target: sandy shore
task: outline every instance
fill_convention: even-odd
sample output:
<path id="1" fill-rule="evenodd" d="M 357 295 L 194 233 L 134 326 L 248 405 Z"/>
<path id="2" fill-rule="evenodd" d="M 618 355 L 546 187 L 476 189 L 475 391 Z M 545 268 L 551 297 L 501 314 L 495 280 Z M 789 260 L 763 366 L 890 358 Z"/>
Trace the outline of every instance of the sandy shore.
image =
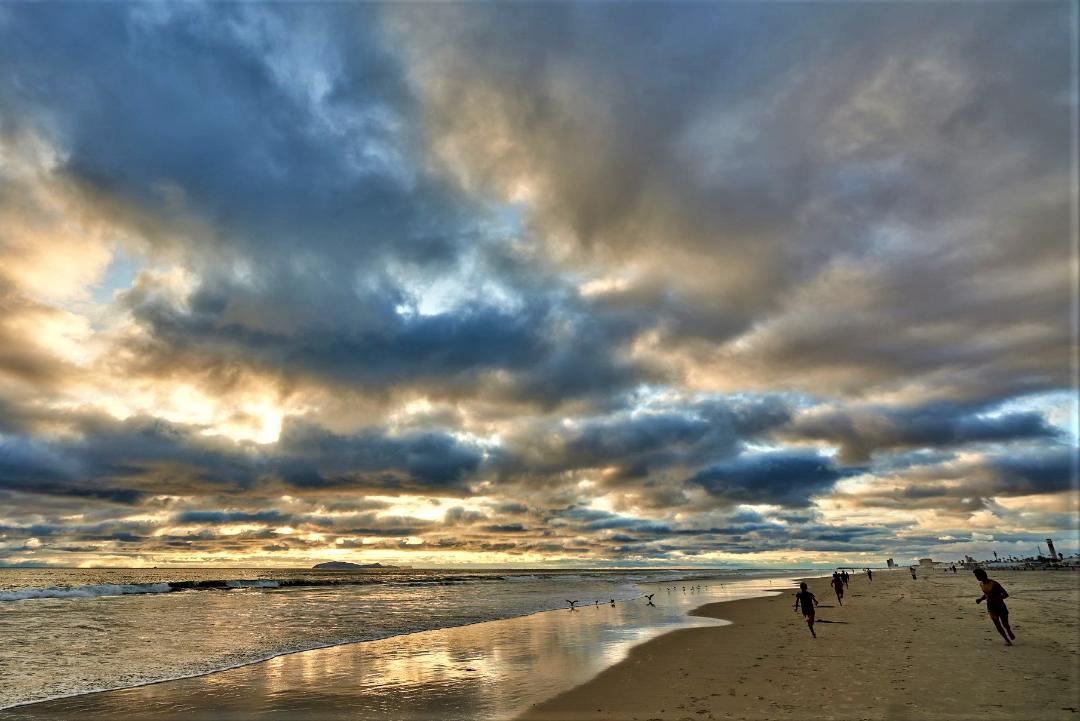
<path id="1" fill-rule="evenodd" d="M 810 588 L 820 600 L 816 640 L 811 637 L 801 616 L 792 610 L 792 594 L 703 606 L 694 613 L 730 620 L 735 625 L 678 630 L 634 648 L 627 659 L 579 687 L 533 707 L 518 721 L 660 719 L 1080 719 L 1080 574 L 1064 572 L 1004 572 L 991 574 L 1009 590 L 1012 626 L 1018 637 L 1015 647 L 1006 647 L 983 609 L 973 602 L 981 593 L 970 572 L 921 574 L 915 582 L 906 571 L 878 572 L 871 583 L 862 575 L 853 578 L 841 609 L 825 579 L 809 579 Z"/>
<path id="2" fill-rule="evenodd" d="M 716 620 L 687 615 L 699 605 L 723 599 L 757 597 L 772 583 L 787 587 L 791 579 L 739 579 L 691 593 L 662 593 L 655 606 L 643 598 L 583 608 L 572 613 L 562 610 L 294 653 L 209 674 L 108 691 L 82 694 L 0 710 L 0 721 L 144 719 L 148 721 L 360 721 L 507 721 L 532 705 L 579 684 L 627 656 L 635 646 L 677 628 L 715 626 Z M 165 635 L 154 643 L 160 653 L 168 653 L 173 640 Z"/>
<path id="3" fill-rule="evenodd" d="M 658 592 L 655 608 L 640 600 L 568 613 L 561 611 L 297 653 L 209 675 L 32 704 L 0 711 L 0 721 L 155 719 L 159 721 L 311 721 L 404 720 L 472 721 L 509 719 L 535 703 L 520 721 L 699 719 L 1066 719 L 1080 719 L 1080 573 L 1006 572 L 994 575 L 1008 588 L 1017 646 L 1006 647 L 976 599 L 980 592 L 971 574 L 932 574 L 913 582 L 906 572 L 878 573 L 871 584 L 861 575 L 853 578 L 841 609 L 823 577 L 808 581 L 820 601 L 816 641 L 792 608 L 794 581 L 774 579 L 773 586 L 788 589 L 780 596 L 715 603 L 710 601 L 740 592 L 714 588 L 691 594 Z M 715 625 L 703 618 L 687 629 L 687 614 L 702 602 L 695 615 L 724 619 L 735 625 Z"/>

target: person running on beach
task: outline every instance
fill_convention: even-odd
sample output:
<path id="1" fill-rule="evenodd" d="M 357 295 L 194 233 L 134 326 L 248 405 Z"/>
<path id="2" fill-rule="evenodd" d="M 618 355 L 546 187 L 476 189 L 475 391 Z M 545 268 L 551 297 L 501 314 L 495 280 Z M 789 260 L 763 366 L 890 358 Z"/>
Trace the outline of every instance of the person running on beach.
<path id="1" fill-rule="evenodd" d="M 869 567 L 866 570 L 868 581 L 872 582 L 872 571 Z"/>
<path id="2" fill-rule="evenodd" d="M 834 573 L 833 577 L 830 582 L 836 594 L 840 606 L 843 606 L 844 586 L 842 578 L 838 573 Z"/>
<path id="3" fill-rule="evenodd" d="M 911 574 L 912 580 L 916 580 L 917 578 L 916 568 L 913 566 L 909 569 Z"/>
<path id="4" fill-rule="evenodd" d="M 796 610 L 801 606 L 802 613 L 810 631 L 813 637 L 816 638 L 816 632 L 814 631 L 815 613 L 815 607 L 819 604 L 813 593 L 809 592 L 806 582 L 800 583 L 800 591 L 795 594 L 796 600 L 794 607 Z"/>
<path id="5" fill-rule="evenodd" d="M 983 600 L 987 600 L 987 611 L 997 630 L 1005 640 L 1006 645 L 1013 645 L 1012 641 L 1016 638 L 1009 624 L 1009 611 L 1003 599 L 1010 597 L 1002 585 L 994 580 L 988 578 L 987 573 L 982 569 L 975 569 L 973 573 L 979 582 L 983 595 L 975 601 L 979 605 Z"/>
<path id="6" fill-rule="evenodd" d="M 848 587 L 850 577 L 846 569 L 842 570 L 840 576 L 846 589 L 847 585 Z"/>

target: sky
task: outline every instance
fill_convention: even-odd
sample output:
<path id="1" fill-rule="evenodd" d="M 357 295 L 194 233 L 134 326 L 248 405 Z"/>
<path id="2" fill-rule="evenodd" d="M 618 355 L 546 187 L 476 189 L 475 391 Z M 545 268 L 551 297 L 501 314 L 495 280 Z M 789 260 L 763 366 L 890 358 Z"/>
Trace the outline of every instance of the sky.
<path id="1" fill-rule="evenodd" d="M 305 566 L 328 559 L 413 565 L 737 566 L 882 565 L 886 558 L 1032 555 L 1047 536 L 1066 554 L 1079 550 L 1076 376 L 1076 150 L 1075 3 L 541 3 L 537 4 L 127 3 L 0 3 L 0 566 Z"/>

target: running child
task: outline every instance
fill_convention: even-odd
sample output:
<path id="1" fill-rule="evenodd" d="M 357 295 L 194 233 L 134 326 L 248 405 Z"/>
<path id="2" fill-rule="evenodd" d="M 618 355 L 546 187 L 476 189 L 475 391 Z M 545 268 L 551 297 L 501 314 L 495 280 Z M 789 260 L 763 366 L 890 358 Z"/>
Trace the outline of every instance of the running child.
<path id="1" fill-rule="evenodd" d="M 834 573 L 830 584 L 833 588 L 840 606 L 843 606 L 844 584 L 840 575 Z"/>
<path id="2" fill-rule="evenodd" d="M 815 614 L 816 614 L 815 607 L 819 604 L 813 593 L 809 592 L 806 582 L 800 583 L 800 591 L 795 594 L 796 599 L 794 607 L 797 611 L 801 607 L 802 613 L 812 635 L 816 640 L 816 634 L 814 630 Z"/>
<path id="3" fill-rule="evenodd" d="M 1010 596 L 999 582 L 988 578 L 987 573 L 982 569 L 974 569 L 973 573 L 979 582 L 983 595 L 975 601 L 979 605 L 983 600 L 987 601 L 987 611 L 997 630 L 1005 640 L 1006 645 L 1013 645 L 1012 641 L 1016 638 L 1009 624 L 1009 611 L 1003 600 Z"/>

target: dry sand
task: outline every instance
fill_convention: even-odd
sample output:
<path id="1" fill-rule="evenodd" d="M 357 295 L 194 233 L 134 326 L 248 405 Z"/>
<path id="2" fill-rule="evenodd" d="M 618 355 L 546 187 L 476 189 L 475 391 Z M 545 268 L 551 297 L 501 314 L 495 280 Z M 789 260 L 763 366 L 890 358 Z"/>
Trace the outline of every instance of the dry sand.
<path id="1" fill-rule="evenodd" d="M 518 721 L 658 719 L 1012 719 L 1021 720 L 1080 719 L 1080 574 L 1069 572 L 1003 572 L 990 574 L 1006 587 L 1016 645 L 1007 648 L 977 599 L 981 592 L 970 572 L 921 574 L 914 582 L 906 571 L 878 572 L 870 583 L 862 573 L 852 578 L 841 609 L 825 578 L 807 580 L 820 602 L 816 640 L 811 637 L 801 616 L 792 609 L 794 591 L 778 596 L 702 606 L 695 614 L 731 620 L 735 625 L 678 630 L 634 648 L 629 657 L 582 686 L 535 706 Z"/>

